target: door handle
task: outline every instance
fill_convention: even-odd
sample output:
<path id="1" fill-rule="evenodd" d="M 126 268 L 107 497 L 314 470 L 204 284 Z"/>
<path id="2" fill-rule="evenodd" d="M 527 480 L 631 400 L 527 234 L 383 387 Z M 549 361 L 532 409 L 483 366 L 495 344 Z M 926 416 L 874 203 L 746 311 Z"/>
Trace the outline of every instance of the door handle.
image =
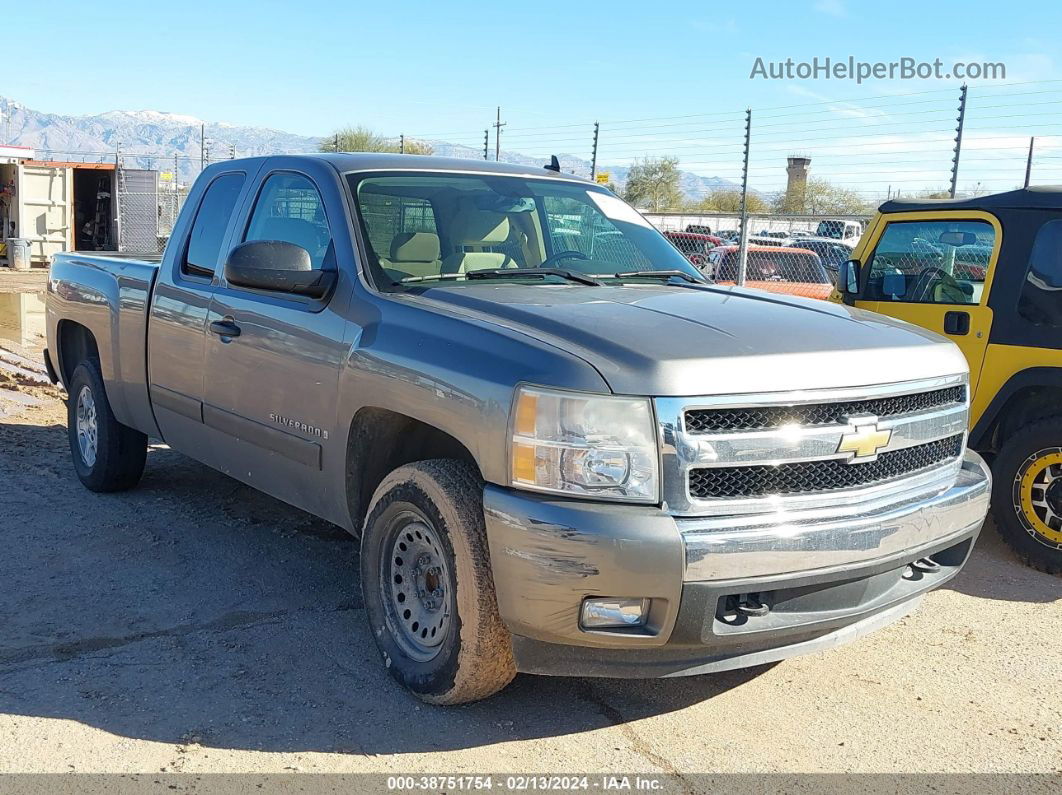
<path id="1" fill-rule="evenodd" d="M 945 313 L 944 320 L 943 329 L 946 334 L 959 336 L 968 334 L 970 330 L 970 317 L 968 313 L 964 311 L 949 311 Z"/>
<path id="2" fill-rule="evenodd" d="M 223 319 L 223 320 L 211 322 L 209 327 L 210 331 L 222 337 L 238 337 L 242 333 L 240 328 L 232 319 Z"/>

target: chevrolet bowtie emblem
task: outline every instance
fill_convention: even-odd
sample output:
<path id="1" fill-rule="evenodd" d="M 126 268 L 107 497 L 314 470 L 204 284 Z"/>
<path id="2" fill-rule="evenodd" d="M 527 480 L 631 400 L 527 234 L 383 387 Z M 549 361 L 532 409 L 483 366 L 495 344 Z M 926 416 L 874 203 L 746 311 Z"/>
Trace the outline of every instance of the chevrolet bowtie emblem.
<path id="1" fill-rule="evenodd" d="M 837 449 L 837 453 L 851 453 L 850 457 L 845 461 L 850 464 L 871 462 L 877 459 L 878 451 L 887 446 L 891 439 L 892 429 L 879 429 L 875 421 L 861 423 L 853 421 L 854 430 L 845 433 L 841 438 Z"/>

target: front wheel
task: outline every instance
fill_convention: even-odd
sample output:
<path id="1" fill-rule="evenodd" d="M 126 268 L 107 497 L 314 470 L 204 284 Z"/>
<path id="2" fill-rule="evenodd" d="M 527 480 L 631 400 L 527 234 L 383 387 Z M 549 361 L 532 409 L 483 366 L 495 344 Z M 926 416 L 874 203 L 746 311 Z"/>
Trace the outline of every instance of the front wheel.
<path id="1" fill-rule="evenodd" d="M 146 435 L 117 421 L 112 412 L 105 390 L 99 363 L 96 359 L 87 359 L 76 367 L 70 380 L 68 402 L 68 435 L 75 470 L 78 477 L 87 488 L 96 492 L 111 492 L 129 489 L 139 482 L 145 466 L 147 447 Z"/>
<path id="2" fill-rule="evenodd" d="M 1004 540 L 1031 566 L 1050 573 L 1062 573 L 1062 419 L 1054 418 L 1034 423 L 1023 428 L 1006 440 L 993 464 L 993 512 L 997 526 Z"/>
<path id="3" fill-rule="evenodd" d="M 362 535 L 360 564 L 363 598 L 373 634 L 390 674 L 420 699 L 437 704 L 457 704 L 483 699 L 505 687 L 515 675 L 510 636 L 499 615 L 489 560 L 482 504 L 482 482 L 470 466 L 454 460 L 429 460 L 400 467 L 385 478 L 373 496 Z"/>

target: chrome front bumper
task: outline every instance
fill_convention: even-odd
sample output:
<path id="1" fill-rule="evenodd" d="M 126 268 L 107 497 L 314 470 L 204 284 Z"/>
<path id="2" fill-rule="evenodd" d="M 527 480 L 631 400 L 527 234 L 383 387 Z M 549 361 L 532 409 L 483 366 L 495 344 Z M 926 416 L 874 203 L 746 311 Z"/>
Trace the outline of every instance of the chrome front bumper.
<path id="1" fill-rule="evenodd" d="M 484 491 L 485 520 L 499 611 L 512 633 L 520 670 L 544 673 L 632 676 L 674 675 L 750 665 L 849 639 L 911 609 L 921 594 L 954 577 L 965 562 L 988 509 L 991 481 L 988 469 L 975 453 L 966 453 L 958 477 L 919 499 L 878 494 L 855 508 L 851 504 L 813 511 L 699 518 L 674 517 L 659 508 L 551 498 L 490 485 Z M 634 629 L 586 631 L 578 626 L 582 600 L 594 597 L 647 597 L 651 604 L 648 624 Z M 771 614 L 734 627 L 722 615 L 724 605 L 734 597 L 752 593 L 774 602 Z M 939 571 L 911 576 L 909 563 L 931 555 L 942 565 Z"/>
<path id="2" fill-rule="evenodd" d="M 866 502 L 816 510 L 779 512 L 705 519 L 677 519 L 685 550 L 685 582 L 694 582 L 824 573 L 852 566 L 909 555 L 925 547 L 965 536 L 971 528 L 979 527 L 987 513 L 991 489 L 991 476 L 987 466 L 975 452 L 967 451 L 954 484 L 931 497 L 906 498 L 884 494 Z"/>

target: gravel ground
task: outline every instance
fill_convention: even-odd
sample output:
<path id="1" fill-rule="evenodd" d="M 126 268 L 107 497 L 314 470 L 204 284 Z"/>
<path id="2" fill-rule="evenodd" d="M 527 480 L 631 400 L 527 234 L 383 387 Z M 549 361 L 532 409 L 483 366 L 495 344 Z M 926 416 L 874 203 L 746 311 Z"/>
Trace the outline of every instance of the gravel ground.
<path id="1" fill-rule="evenodd" d="M 457 709 L 419 704 L 391 682 L 380 663 L 362 614 L 354 543 L 339 530 L 222 476 L 160 445 L 152 448 L 141 487 L 121 495 L 94 495 L 79 486 L 69 460 L 63 406 L 54 390 L 9 369 L 0 386 L 8 398 L 0 429 L 0 772 L 415 772 L 454 773 L 513 772 L 1062 772 L 1062 580 L 1022 567 L 987 528 L 963 574 L 896 625 L 846 647 L 747 671 L 683 679 L 634 681 L 521 677 L 489 701 Z M 8 350 L 0 356 L 24 370 L 33 351 Z"/>

